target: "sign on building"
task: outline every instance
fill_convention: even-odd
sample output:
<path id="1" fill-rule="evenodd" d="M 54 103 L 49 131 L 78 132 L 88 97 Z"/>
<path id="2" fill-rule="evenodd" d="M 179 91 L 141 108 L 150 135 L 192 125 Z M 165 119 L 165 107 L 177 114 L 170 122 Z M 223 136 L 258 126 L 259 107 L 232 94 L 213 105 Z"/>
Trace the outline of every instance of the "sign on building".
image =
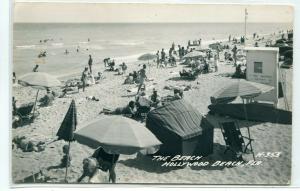
<path id="1" fill-rule="evenodd" d="M 278 72 L 279 68 L 278 63 L 278 55 L 279 49 L 272 47 L 245 47 L 246 55 L 247 66 L 246 77 L 247 80 L 268 85 L 275 87 L 270 91 L 255 98 L 256 100 L 261 101 L 273 102 L 275 106 L 277 106 L 278 100 Z"/>

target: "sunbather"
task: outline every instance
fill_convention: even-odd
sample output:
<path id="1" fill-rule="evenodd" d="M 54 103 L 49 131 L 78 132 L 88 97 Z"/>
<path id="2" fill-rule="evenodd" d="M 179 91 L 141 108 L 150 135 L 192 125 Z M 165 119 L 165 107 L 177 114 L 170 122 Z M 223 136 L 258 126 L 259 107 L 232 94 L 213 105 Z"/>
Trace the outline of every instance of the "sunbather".
<path id="1" fill-rule="evenodd" d="M 130 101 L 128 105 L 125 107 L 119 107 L 112 111 L 108 109 L 106 109 L 104 108 L 99 114 L 105 113 L 103 114 L 119 115 L 123 115 L 133 117 L 135 114 L 135 103 L 134 101 Z"/>

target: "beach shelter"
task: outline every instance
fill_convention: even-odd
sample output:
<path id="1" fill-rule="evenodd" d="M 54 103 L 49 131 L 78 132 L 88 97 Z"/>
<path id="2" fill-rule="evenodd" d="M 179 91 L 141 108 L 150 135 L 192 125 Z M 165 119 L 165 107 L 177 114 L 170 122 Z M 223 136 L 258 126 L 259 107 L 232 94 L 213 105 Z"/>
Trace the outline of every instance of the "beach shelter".
<path id="1" fill-rule="evenodd" d="M 68 147 L 67 160 L 69 160 L 70 144 L 74 139 L 74 131 L 76 130 L 77 122 L 77 114 L 76 107 L 74 99 L 73 99 L 61 125 L 57 133 L 58 140 L 64 140 L 68 142 L 69 143 Z M 65 182 L 67 179 L 68 165 L 69 161 L 67 161 L 65 177 Z"/>
<path id="2" fill-rule="evenodd" d="M 107 153 L 114 154 L 124 154 L 129 155 L 134 154 L 140 151 L 148 154 L 152 154 L 156 152 L 161 144 L 161 142 L 141 123 L 129 118 L 118 115 L 114 115 L 110 116 L 104 116 L 100 118 L 94 120 L 84 125 L 78 130 L 74 134 L 74 138 L 80 143 L 88 146 L 95 149 L 101 146 Z"/>
<path id="3" fill-rule="evenodd" d="M 146 121 L 146 127 L 163 143 L 160 148 L 159 153 L 163 155 L 192 155 L 207 156 L 213 152 L 213 126 L 209 123 L 207 119 L 200 114 L 199 111 L 186 101 L 181 99 L 169 102 L 164 105 L 153 110 L 148 113 Z"/>
<path id="4" fill-rule="evenodd" d="M 24 86 L 30 86 L 38 89 L 37 92 L 34 105 L 33 112 L 33 116 L 35 113 L 36 104 L 39 92 L 40 89 L 44 90 L 48 88 L 53 87 L 60 86 L 61 84 L 61 82 L 55 77 L 49 74 L 41 72 L 34 72 L 23 75 L 19 78 L 18 83 Z"/>

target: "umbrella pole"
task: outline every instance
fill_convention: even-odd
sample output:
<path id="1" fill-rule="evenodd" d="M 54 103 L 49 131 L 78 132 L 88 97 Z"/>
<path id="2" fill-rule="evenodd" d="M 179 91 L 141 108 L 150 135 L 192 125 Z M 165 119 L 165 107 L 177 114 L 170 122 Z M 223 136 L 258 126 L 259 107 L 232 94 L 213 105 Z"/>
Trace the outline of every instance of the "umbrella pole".
<path id="1" fill-rule="evenodd" d="M 246 106 L 244 102 L 244 98 L 243 100 L 243 104 L 245 116 L 246 121 L 248 122 L 248 116 Z M 250 130 L 247 124 L 246 126 L 248 133 L 250 143 L 251 141 L 251 137 Z M 254 161 L 255 161 L 255 157 L 253 151 L 252 144 L 250 144 L 250 146 L 252 153 Z"/>
<path id="2" fill-rule="evenodd" d="M 39 88 L 36 95 L 34 106 L 33 109 L 33 122 L 35 117 L 34 115 L 35 113 L 37 100 L 39 92 Z"/>
<path id="3" fill-rule="evenodd" d="M 69 143 L 69 147 L 67 155 L 67 161 L 66 165 L 65 178 L 65 182 L 67 182 L 68 166 L 69 164 L 69 160 L 70 146 L 70 140 Z"/>

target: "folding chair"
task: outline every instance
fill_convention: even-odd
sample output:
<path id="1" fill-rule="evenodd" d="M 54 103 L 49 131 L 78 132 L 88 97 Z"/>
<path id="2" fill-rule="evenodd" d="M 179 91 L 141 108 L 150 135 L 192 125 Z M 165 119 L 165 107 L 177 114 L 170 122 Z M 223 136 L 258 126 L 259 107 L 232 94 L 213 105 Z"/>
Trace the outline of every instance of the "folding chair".
<path id="1" fill-rule="evenodd" d="M 242 135 L 238 123 L 234 121 L 228 121 L 230 122 L 225 122 L 219 123 L 226 145 L 226 150 L 223 152 L 225 153 L 229 150 L 233 152 L 238 157 L 242 157 L 242 154 L 251 152 L 254 160 L 255 160 L 255 157 L 254 152 L 252 146 L 252 141 L 255 141 L 250 136 L 248 137 Z M 248 143 L 246 144 L 245 145 L 244 139 L 248 139 Z M 247 147 L 250 146 L 250 148 Z"/>

